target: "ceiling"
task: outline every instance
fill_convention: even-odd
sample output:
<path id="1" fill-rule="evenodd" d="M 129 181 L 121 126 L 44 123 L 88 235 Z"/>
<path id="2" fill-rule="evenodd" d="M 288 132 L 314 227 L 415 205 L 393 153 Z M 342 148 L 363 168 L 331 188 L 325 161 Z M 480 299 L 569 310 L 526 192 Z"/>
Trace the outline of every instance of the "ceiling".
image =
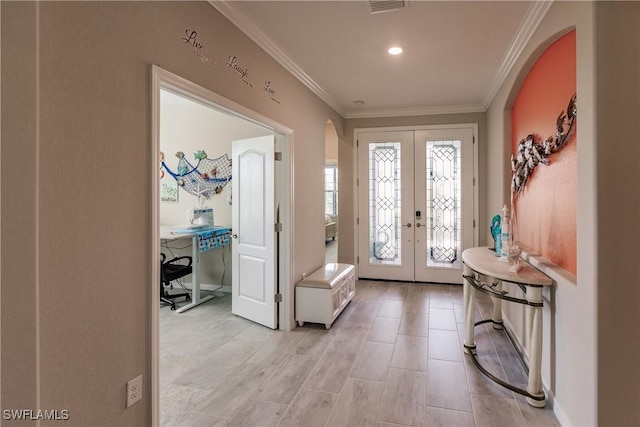
<path id="1" fill-rule="evenodd" d="M 414 115 L 485 111 L 526 43 L 550 6 L 550 1 L 426 1 L 410 0 L 407 6 L 398 10 L 372 14 L 368 1 L 264 1 L 210 1 L 218 10 L 340 114 L 346 118 Z M 386 50 L 392 45 L 401 45 L 405 51 L 399 56 L 390 56 Z"/>

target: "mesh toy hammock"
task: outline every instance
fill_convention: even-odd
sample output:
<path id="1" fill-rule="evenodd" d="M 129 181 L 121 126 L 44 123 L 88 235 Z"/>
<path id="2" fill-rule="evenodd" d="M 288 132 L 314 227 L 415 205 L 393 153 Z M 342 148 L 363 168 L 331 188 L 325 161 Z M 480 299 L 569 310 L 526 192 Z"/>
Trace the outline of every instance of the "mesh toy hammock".
<path id="1" fill-rule="evenodd" d="M 161 168 L 161 176 L 165 170 L 176 180 L 179 186 L 189 193 L 195 196 L 200 200 L 205 199 L 209 199 L 212 195 L 221 193 L 223 189 L 231 179 L 231 160 L 225 153 L 223 156 L 210 160 L 202 149 L 194 154 L 194 158 L 199 162 L 194 166 L 186 159 L 183 152 L 177 152 L 176 156 L 178 159 L 177 172 L 172 171 L 167 165 L 164 160 L 164 153 L 160 154 Z"/>

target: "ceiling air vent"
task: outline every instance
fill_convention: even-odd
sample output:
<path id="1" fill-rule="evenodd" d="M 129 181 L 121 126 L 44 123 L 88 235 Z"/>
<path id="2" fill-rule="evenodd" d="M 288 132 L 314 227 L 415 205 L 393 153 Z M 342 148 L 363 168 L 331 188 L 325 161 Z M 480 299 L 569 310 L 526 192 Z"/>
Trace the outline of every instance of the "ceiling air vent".
<path id="1" fill-rule="evenodd" d="M 408 6 L 408 0 L 369 0 L 370 5 L 372 14 L 397 10 Z"/>

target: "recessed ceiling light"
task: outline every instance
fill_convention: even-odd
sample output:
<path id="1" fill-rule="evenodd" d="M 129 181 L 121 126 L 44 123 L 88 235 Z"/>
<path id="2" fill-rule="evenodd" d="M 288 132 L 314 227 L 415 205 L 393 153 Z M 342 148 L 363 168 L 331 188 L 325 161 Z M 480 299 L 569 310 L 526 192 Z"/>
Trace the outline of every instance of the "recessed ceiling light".
<path id="1" fill-rule="evenodd" d="M 402 53 L 403 51 L 404 50 L 400 47 L 398 46 L 394 46 L 388 49 L 388 53 L 392 55 L 398 55 Z"/>

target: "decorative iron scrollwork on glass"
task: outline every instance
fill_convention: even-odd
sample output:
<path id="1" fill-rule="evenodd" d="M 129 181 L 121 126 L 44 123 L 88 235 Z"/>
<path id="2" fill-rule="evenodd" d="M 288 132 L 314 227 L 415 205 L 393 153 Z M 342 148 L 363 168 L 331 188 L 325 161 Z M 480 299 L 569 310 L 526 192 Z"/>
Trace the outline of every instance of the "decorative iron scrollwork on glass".
<path id="1" fill-rule="evenodd" d="M 460 182 L 458 161 L 460 154 L 460 141 L 429 141 L 427 147 L 427 197 L 431 221 L 429 245 L 429 256 L 434 263 L 441 264 L 445 263 L 453 264 L 458 258 L 459 235 L 460 227 L 460 215 L 459 211 L 460 201 Z"/>
<path id="2" fill-rule="evenodd" d="M 399 229 L 400 213 L 400 143 L 372 143 L 369 147 L 369 189 L 370 193 L 369 220 L 369 226 L 370 256 L 373 261 L 397 263 L 400 261 L 400 233 Z"/>

